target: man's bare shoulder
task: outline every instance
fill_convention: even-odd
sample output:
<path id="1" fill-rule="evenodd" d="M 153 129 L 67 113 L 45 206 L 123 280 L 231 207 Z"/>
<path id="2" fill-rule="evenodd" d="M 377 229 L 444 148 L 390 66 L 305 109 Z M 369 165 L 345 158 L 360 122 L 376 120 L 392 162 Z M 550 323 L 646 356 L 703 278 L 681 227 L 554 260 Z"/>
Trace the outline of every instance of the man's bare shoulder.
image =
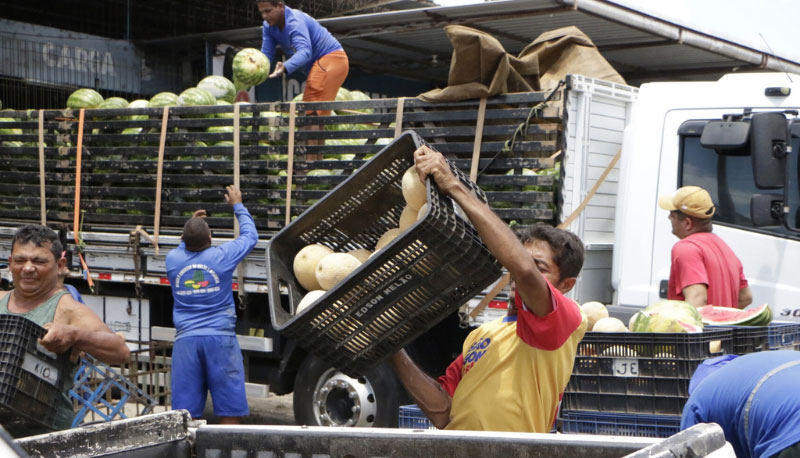
<path id="1" fill-rule="evenodd" d="M 95 312 L 87 306 L 77 301 L 69 294 L 64 294 L 59 300 L 55 314 L 54 321 L 69 323 L 87 316 L 96 316 Z"/>

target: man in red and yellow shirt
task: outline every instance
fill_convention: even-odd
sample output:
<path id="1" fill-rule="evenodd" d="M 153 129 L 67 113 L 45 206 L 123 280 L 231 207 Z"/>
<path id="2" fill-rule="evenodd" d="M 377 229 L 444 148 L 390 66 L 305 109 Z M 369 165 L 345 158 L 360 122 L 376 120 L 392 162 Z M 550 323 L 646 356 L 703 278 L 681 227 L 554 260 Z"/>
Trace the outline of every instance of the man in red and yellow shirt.
<path id="1" fill-rule="evenodd" d="M 416 168 L 421 179 L 431 176 L 442 191 L 448 194 L 459 204 L 478 231 L 487 247 L 511 274 L 514 301 L 506 318 L 488 323 L 473 331 L 465 341 L 462 353 L 437 381 L 425 374 L 402 350 L 391 357 L 392 366 L 408 392 L 436 427 L 442 429 L 547 432 L 551 429 L 560 397 L 569 380 L 578 344 L 587 329 L 586 320 L 576 303 L 563 295 L 573 287 L 583 263 L 583 244 L 574 234 L 544 225 L 534 225 L 518 237 L 484 203 L 479 200 L 453 175 L 441 154 L 422 146 L 414 153 Z"/>

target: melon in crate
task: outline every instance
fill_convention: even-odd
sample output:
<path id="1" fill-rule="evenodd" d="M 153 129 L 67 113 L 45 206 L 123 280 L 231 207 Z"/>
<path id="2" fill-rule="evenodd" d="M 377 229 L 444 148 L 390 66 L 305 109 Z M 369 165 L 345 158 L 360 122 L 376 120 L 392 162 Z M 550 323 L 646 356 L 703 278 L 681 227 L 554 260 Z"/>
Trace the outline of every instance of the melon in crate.
<path id="1" fill-rule="evenodd" d="M 171 92 L 162 92 L 155 95 L 150 99 L 149 104 L 150 107 L 178 106 L 178 95 Z"/>
<path id="2" fill-rule="evenodd" d="M 67 98 L 67 107 L 75 109 L 97 108 L 104 100 L 101 94 L 92 89 L 87 88 L 83 88 L 75 91 Z"/>
<path id="3" fill-rule="evenodd" d="M 194 87 L 184 90 L 177 98 L 177 106 L 195 106 L 216 105 L 216 98 L 211 93 L 206 90 L 201 88 Z"/>
<path id="4" fill-rule="evenodd" d="M 771 323 L 772 319 L 772 313 L 770 307 L 766 304 L 742 310 L 736 308 L 715 306 L 708 305 L 698 309 L 704 324 L 713 325 L 761 326 L 765 326 Z"/>
<path id="5" fill-rule="evenodd" d="M 206 90 L 214 96 L 216 100 L 221 100 L 230 103 L 234 102 L 236 94 L 236 89 L 233 82 L 223 76 L 211 75 L 202 79 L 197 85 L 197 87 Z"/>

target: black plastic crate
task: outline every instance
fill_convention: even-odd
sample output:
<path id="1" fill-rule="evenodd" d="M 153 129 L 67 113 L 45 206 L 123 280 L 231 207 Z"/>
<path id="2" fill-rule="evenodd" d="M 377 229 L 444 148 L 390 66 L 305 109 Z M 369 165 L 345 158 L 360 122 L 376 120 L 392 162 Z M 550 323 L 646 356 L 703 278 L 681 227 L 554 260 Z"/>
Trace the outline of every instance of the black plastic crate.
<path id="1" fill-rule="evenodd" d="M 733 353 L 734 332 L 729 328 L 715 328 L 699 333 L 610 333 L 588 332 L 579 344 L 572 374 L 563 398 L 563 408 L 570 410 L 652 414 L 680 415 L 688 396 L 688 384 L 698 365 L 708 358 Z"/>
<path id="2" fill-rule="evenodd" d="M 320 243 L 336 251 L 348 251 L 359 248 L 372 249 L 383 233 L 397 226 L 405 203 L 401 189 L 402 176 L 413 163 L 413 153 L 424 141 L 413 132 L 405 132 L 347 179 L 273 237 L 267 248 L 267 266 L 270 286 L 269 299 L 273 327 L 296 340 L 309 351 L 346 373 L 353 375 L 361 374 L 432 327 L 501 276 L 501 267 L 482 242 L 472 224 L 457 213 L 457 206 L 449 197 L 439 192 L 435 182 L 427 180 L 428 213 L 301 313 L 294 316 L 294 310 L 306 292 L 295 279 L 292 266 L 295 254 L 307 244 Z M 460 171 L 450 164 L 452 171 L 485 202 L 484 193 Z M 288 290 L 288 304 L 281 302 L 280 290 Z"/>
<path id="3" fill-rule="evenodd" d="M 717 326 L 706 326 L 706 329 L 730 329 L 733 333 L 733 354 L 741 355 L 768 350 L 768 328 L 764 326 Z"/>
<path id="4" fill-rule="evenodd" d="M 36 340 L 45 334 L 45 329 L 23 317 L 12 315 L 0 315 L 0 423 L 10 432 L 25 428 L 41 428 L 54 429 L 57 410 L 65 383 L 69 382 L 69 363 L 67 354 L 57 355 L 42 347 Z"/>
<path id="5" fill-rule="evenodd" d="M 772 323 L 766 326 L 768 345 L 768 350 L 779 350 L 783 349 L 787 350 L 791 350 L 795 348 L 796 344 L 800 344 L 800 324 L 788 323 Z"/>
<path id="6" fill-rule="evenodd" d="M 668 437 L 679 432 L 681 415 L 664 415 L 630 414 L 577 411 L 565 410 L 561 412 L 558 420 L 561 432 L 566 433 L 598 434 L 605 435 L 647 437 Z"/>

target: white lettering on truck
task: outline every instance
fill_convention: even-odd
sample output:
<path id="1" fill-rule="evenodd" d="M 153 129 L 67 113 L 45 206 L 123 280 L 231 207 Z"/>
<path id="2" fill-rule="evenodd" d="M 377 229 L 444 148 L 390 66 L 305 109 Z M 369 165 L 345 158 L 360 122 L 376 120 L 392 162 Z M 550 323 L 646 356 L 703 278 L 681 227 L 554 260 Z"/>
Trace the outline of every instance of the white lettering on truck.
<path id="1" fill-rule="evenodd" d="M 51 43 L 45 43 L 42 47 L 42 52 L 43 60 L 47 66 L 62 69 L 68 69 L 85 73 L 93 71 L 101 75 L 116 76 L 115 71 L 112 53 L 107 51 L 103 53 L 99 51 L 72 46 L 65 45 L 60 47 Z"/>

